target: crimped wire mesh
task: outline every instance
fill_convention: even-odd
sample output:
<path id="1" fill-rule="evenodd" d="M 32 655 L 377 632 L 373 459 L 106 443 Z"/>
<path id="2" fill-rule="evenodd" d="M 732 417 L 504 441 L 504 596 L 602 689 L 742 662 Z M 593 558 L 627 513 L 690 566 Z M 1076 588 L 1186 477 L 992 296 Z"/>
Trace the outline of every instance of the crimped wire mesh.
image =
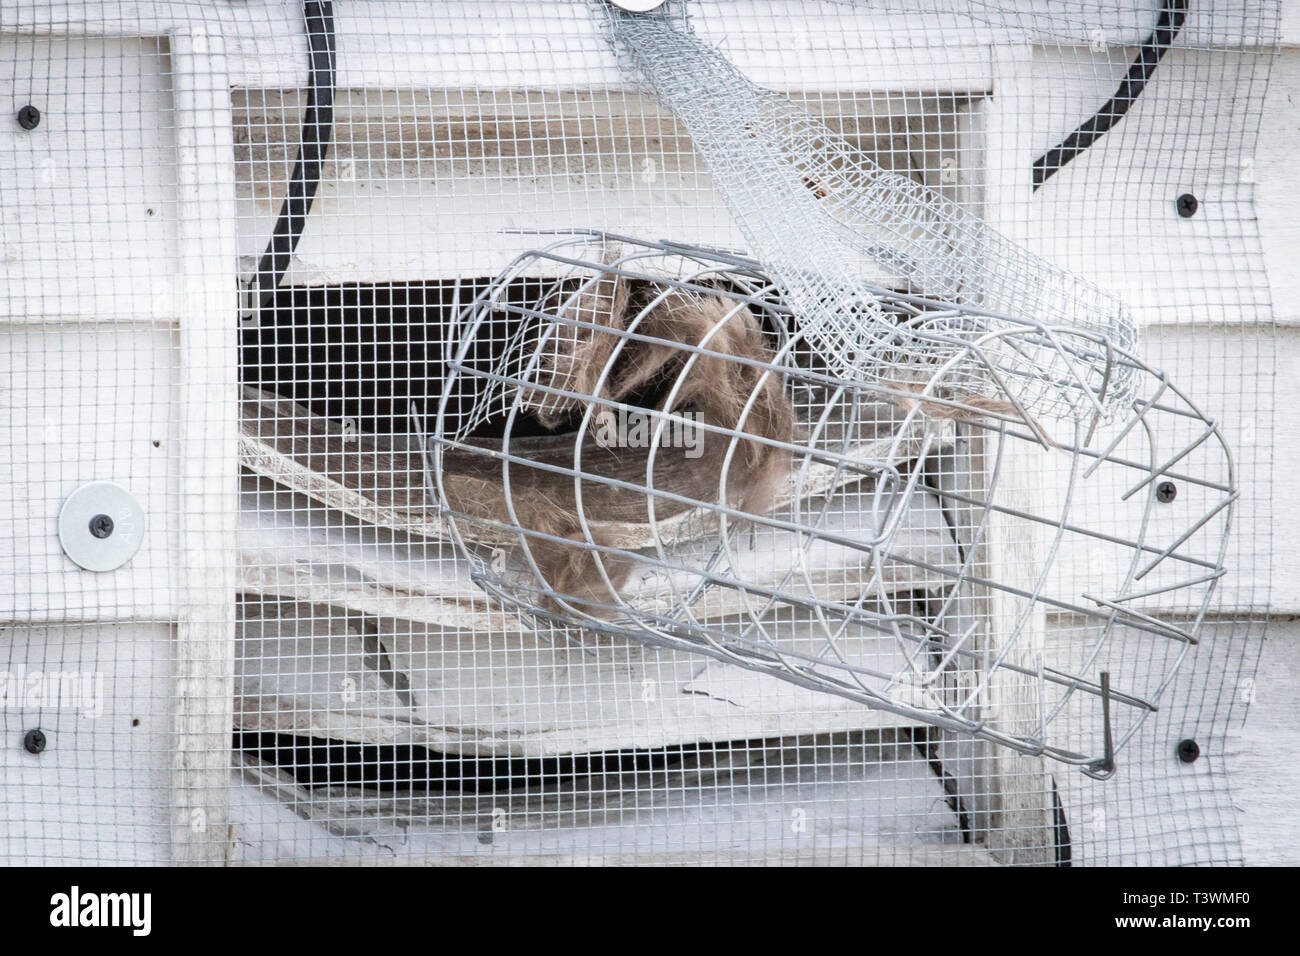
<path id="1" fill-rule="evenodd" d="M 944 361 L 961 352 L 960 341 L 977 339 L 997 326 L 994 319 L 967 313 L 907 335 L 885 317 L 860 277 L 883 274 L 889 284 L 942 301 L 964 302 L 989 311 L 1100 334 L 1121 350 L 1133 347 L 1137 333 L 1118 299 L 1002 237 L 980 216 L 914 178 L 884 169 L 870 156 L 785 97 L 751 84 L 722 54 L 683 26 L 684 5 L 672 3 L 646 15 L 606 7 L 615 45 L 690 133 L 754 255 L 771 270 L 810 341 L 816 344 L 835 373 L 874 382 L 913 372 L 920 361 Z M 1124 368 L 1101 388 L 1107 368 L 1078 363 L 1069 370 L 1098 380 L 1077 383 L 1059 367 L 1051 350 L 1025 355 L 1026 347 L 1002 349 L 998 339 L 983 340 L 980 361 L 961 367 L 962 385 L 975 394 L 1010 388 L 1022 403 L 1038 413 L 1063 406 L 1081 415 L 1092 413 L 1099 397 L 1112 409 L 1130 402 Z"/>
<path id="2" fill-rule="evenodd" d="M 1033 863 L 1211 863 L 1241 858 L 1223 760 L 1269 609 L 1272 318 L 1248 174 L 1277 27 L 1277 4 L 1210 2 L 805 3 L 792 0 L 697 0 L 659 20 L 614 15 L 601 3 L 105 2 L 82 8 L 25 0 L 0 7 L 0 80 L 41 118 L 0 130 L 7 422 L 8 474 L 2 858 L 22 862 L 503 856 L 559 859 Z M 610 269 L 608 242 L 616 234 L 633 282 L 723 299 L 751 310 L 772 355 L 748 367 L 780 372 L 797 422 L 835 426 L 786 441 L 802 475 L 870 424 L 883 442 L 793 530 L 766 525 L 667 534 L 651 553 L 672 558 L 608 617 L 548 607 L 517 511 L 502 546 L 467 533 L 484 518 L 448 502 L 442 456 L 470 435 L 530 442 L 599 413 L 580 394 L 536 386 L 573 370 L 529 336 Z M 117 482 L 144 507 L 141 550 L 115 572 L 85 572 L 60 551 L 53 524 L 67 495 L 96 478 Z M 1035 163 L 1115 96 L 1162 17 L 1187 8 L 1125 116 L 1035 190 Z M 753 636 L 772 638 L 796 669 L 836 646 L 854 692 L 846 698 L 735 665 Z M 976 336 L 1028 323 L 1079 329 L 1082 350 L 1128 371 L 1102 389 L 1106 361 L 1050 362 L 1057 342 L 970 361 Z M 1107 672 L 1117 773 L 1099 781 L 1034 755 L 1041 743 L 1087 766 L 1106 752 L 1100 672 Z M 303 196 L 324 133 L 314 201 L 291 199 L 291 253 L 266 257 L 286 195 Z M 956 422 L 938 413 L 975 395 L 1021 405 Z M 792 554 L 834 556 L 791 602 Z M 968 656 L 960 619 L 983 623 L 980 659 Z M 750 432 L 732 422 L 715 433 L 743 453 Z M 1184 766 L 1173 747 L 1193 735 L 1204 755 Z M 552 332 L 580 343 L 582 309 Z M 49 741 L 39 754 L 16 745 L 38 727 Z M 797 496 L 778 496 L 772 518 L 798 513 Z"/>

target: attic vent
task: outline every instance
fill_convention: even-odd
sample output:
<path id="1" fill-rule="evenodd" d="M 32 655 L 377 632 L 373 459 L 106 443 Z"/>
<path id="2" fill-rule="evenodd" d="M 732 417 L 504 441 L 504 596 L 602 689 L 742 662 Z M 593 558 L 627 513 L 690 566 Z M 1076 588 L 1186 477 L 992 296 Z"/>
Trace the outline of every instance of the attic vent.
<path id="1" fill-rule="evenodd" d="M 521 233 L 597 225 L 623 234 L 684 239 L 729 249 L 743 243 L 706 164 L 679 121 L 648 98 L 629 91 L 343 89 L 335 97 L 334 130 L 313 210 L 284 283 L 292 285 L 368 281 L 430 281 L 494 275 L 509 257 L 532 248 L 535 238 Z M 795 100 L 882 166 L 958 200 L 970 198 L 968 169 L 979 149 L 970 132 L 981 94 L 888 94 L 851 91 L 805 92 Z M 251 276 L 273 226 L 296 155 L 304 96 L 298 91 L 243 89 L 234 92 L 234 131 L 244 273 Z M 873 276 L 886 285 L 902 278 L 879 271 Z"/>

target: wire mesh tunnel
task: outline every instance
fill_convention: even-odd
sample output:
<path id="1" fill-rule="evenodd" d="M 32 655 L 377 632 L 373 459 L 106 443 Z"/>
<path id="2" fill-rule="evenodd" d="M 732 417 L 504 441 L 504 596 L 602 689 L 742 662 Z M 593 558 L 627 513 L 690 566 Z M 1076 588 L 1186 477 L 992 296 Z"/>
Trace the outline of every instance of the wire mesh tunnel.
<path id="1" fill-rule="evenodd" d="M 511 607 L 560 624 L 573 638 L 610 634 L 698 652 L 921 721 L 1107 772 L 1182 660 L 1224 569 L 1221 558 L 1235 491 L 1230 458 L 1219 431 L 1167 380 L 1102 338 L 1023 322 L 967 341 L 941 333 L 967 312 L 876 288 L 877 300 L 905 337 L 923 335 L 954 354 L 945 363 L 915 363 L 909 380 L 875 386 L 831 375 L 756 262 L 681 246 L 581 237 L 559 241 L 514 263 L 462 313 L 440 414 L 430 428 L 429 476 L 479 582 Z M 989 367 L 985 344 L 1033 355 L 1052 350 L 1063 369 L 1112 366 L 1143 388 L 1124 417 L 1105 423 L 1100 400 L 1090 421 L 1035 421 L 1011 402 L 970 395 L 955 368 Z M 1001 487 L 1004 465 L 1047 455 L 1052 485 L 1030 495 Z M 1032 577 L 1009 578 L 986 554 L 999 538 L 1021 541 L 1035 564 Z M 1079 617 L 1069 656 L 1046 651 L 1040 618 L 1050 609 Z M 1180 529 L 1158 516 L 1164 483 L 1177 474 L 1197 501 Z M 989 715 L 990 683 L 1023 684 L 1009 727 Z M 1085 548 L 1096 573 L 1059 575 L 1054 560 Z M 513 304 L 504 289 L 540 274 L 537 299 Z M 1130 657 L 1144 661 L 1103 687 L 1100 675 Z M 932 609 L 918 616 L 910 598 L 919 591 Z M 1070 388 L 1092 376 L 1061 374 Z M 943 515 L 944 527 L 925 527 L 933 513 Z"/>

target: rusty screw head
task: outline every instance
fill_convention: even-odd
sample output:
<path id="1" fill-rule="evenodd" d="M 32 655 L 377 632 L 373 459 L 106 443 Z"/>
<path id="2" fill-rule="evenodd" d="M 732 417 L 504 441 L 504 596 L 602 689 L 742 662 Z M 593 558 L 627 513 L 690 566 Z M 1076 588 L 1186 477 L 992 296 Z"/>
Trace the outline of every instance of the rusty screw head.
<path id="1" fill-rule="evenodd" d="M 97 538 L 102 539 L 108 538 L 112 535 L 114 528 L 114 523 L 111 517 L 106 514 L 97 514 L 90 519 L 89 525 L 89 529 L 92 535 Z"/>
<path id="2" fill-rule="evenodd" d="M 1189 218 L 1195 215 L 1199 207 L 1199 202 L 1196 196 L 1190 193 L 1184 193 L 1179 196 L 1176 201 L 1177 210 L 1179 215 L 1184 218 Z"/>
<path id="3" fill-rule="evenodd" d="M 41 117 L 40 111 L 35 106 L 28 104 L 19 109 L 16 117 L 19 124 L 24 130 L 31 130 L 35 128 L 39 125 Z"/>

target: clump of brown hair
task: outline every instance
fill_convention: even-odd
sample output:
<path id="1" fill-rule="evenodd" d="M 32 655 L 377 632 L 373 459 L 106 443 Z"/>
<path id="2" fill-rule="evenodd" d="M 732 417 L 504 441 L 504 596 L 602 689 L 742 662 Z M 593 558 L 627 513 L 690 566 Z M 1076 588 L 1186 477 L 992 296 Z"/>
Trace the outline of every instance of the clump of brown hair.
<path id="1" fill-rule="evenodd" d="M 605 402 L 626 403 L 658 423 L 663 416 L 690 413 L 701 428 L 698 457 L 674 447 L 609 447 L 598 441 L 595 427 L 539 438 L 510 440 L 511 454 L 527 460 L 504 463 L 472 449 L 451 449 L 443 457 L 443 486 L 453 511 L 522 529 L 520 540 L 541 575 L 542 605 L 555 611 L 563 600 L 599 617 L 615 616 L 619 592 L 637 561 L 626 554 L 597 553 L 615 543 L 599 525 L 653 523 L 697 507 L 723 506 L 757 516 L 769 510 L 789 472 L 795 428 L 794 411 L 758 320 L 745 304 L 719 295 L 669 288 L 605 273 L 588 283 L 546 331 L 535 382 L 564 395 L 521 386 L 519 401 L 544 427 L 563 427 L 591 408 L 593 423 L 613 413 Z M 563 474 L 533 464 L 564 467 Z"/>
<path id="2" fill-rule="evenodd" d="M 983 420 L 993 416 L 1007 417 L 1024 422 L 1035 435 L 1043 439 L 1050 447 L 1061 447 L 1047 435 L 1035 420 L 1023 415 L 1014 403 L 975 394 L 960 394 L 947 401 L 935 401 L 927 397 L 911 398 L 912 394 L 921 397 L 928 387 L 926 383 L 892 381 L 884 383 L 889 400 L 907 412 L 919 408 L 921 413 L 930 417 L 966 422 Z"/>

